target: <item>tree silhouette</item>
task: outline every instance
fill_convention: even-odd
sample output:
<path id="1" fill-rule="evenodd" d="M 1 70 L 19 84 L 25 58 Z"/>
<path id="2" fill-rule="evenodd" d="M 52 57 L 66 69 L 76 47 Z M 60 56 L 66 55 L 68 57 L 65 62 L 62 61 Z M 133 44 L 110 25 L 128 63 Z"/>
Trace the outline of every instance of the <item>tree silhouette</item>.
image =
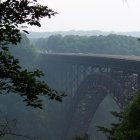
<path id="1" fill-rule="evenodd" d="M 115 112 L 112 114 L 115 116 L 119 119 L 119 122 L 115 124 L 112 124 L 111 128 L 107 128 L 99 126 L 98 125 L 99 130 L 103 132 L 107 137 L 110 140 L 139 140 L 140 138 L 140 106 L 140 89 L 138 89 L 133 96 L 131 100 L 130 100 L 128 105 L 126 109 L 125 107 L 125 110 L 119 113 Z"/>
<path id="2" fill-rule="evenodd" d="M 79 136 L 73 139 L 74 140 L 90 140 L 89 136 L 87 136 L 89 135 L 85 133 L 83 136 Z"/>
<path id="3" fill-rule="evenodd" d="M 22 39 L 21 35 L 21 31 L 28 33 L 24 28 L 27 28 L 27 25 L 41 26 L 40 21 L 40 19 L 46 17 L 50 18 L 56 14 L 58 14 L 52 10 L 47 7 L 48 6 L 43 6 L 38 3 L 37 0 L 7 0 L 0 3 L 0 92 L 1 94 L 10 93 L 17 93 L 21 95 L 19 96 L 22 96 L 24 101 L 26 101 L 27 105 L 34 107 L 42 108 L 42 103 L 41 96 L 45 97 L 46 96 L 50 98 L 50 99 L 54 99 L 61 102 L 64 95 L 65 94 L 58 94 L 57 91 L 53 90 L 44 82 L 38 79 L 44 74 L 40 70 L 30 71 L 27 70 L 22 68 L 19 64 L 19 60 L 14 58 L 15 57 L 11 55 L 9 51 L 8 44 L 13 44 L 17 45 L 21 40 Z"/>

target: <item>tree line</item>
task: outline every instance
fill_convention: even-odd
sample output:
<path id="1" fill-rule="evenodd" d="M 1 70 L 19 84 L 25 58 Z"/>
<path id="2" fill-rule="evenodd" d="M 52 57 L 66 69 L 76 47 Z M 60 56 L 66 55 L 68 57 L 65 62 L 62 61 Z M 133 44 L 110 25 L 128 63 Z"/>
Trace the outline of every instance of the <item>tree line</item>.
<path id="1" fill-rule="evenodd" d="M 63 36 L 59 34 L 60 35 L 53 35 L 48 38 L 39 38 L 35 43 L 36 48 L 42 51 L 45 51 L 55 53 L 85 53 L 104 54 L 125 55 L 140 55 L 140 43 L 137 38 L 129 36 L 127 36 L 111 34 L 107 36 L 101 36 L 103 35 L 97 36 L 85 36 L 71 35 Z"/>

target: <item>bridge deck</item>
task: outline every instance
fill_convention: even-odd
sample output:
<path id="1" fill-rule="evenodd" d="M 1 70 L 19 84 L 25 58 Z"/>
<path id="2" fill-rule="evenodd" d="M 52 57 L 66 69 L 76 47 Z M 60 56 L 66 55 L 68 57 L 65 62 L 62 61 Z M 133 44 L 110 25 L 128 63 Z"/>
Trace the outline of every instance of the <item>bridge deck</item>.
<path id="1" fill-rule="evenodd" d="M 59 53 L 45 53 L 47 54 L 42 54 L 41 53 L 42 57 L 46 57 L 46 60 L 52 60 L 56 62 L 60 62 L 71 63 L 80 63 L 78 64 L 82 63 L 91 65 L 96 65 L 100 66 L 100 65 L 105 67 L 109 67 L 110 66 L 119 69 L 125 69 L 131 71 L 135 71 L 140 72 L 140 57 L 136 56 L 132 56 L 116 55 L 112 55 L 96 54 L 84 54 L 80 53 L 78 54 L 70 53 L 62 54 L 64 53 L 57 54 Z"/>

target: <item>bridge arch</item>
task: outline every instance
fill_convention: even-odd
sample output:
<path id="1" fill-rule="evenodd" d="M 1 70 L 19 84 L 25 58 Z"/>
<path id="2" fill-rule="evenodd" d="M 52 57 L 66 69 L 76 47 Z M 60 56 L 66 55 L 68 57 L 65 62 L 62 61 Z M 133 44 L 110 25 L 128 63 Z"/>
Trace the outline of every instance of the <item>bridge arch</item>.
<path id="1" fill-rule="evenodd" d="M 116 102 L 121 108 L 122 104 L 123 102 L 124 104 L 125 97 L 123 94 L 120 84 L 110 76 L 109 75 L 105 73 L 100 73 L 99 72 L 89 75 L 82 81 L 75 94 L 73 97 L 71 105 L 69 109 L 69 112 L 66 119 L 67 123 L 67 126 L 65 130 L 66 132 L 66 137 L 67 139 L 71 139 L 76 136 L 78 135 L 82 135 L 83 133 L 87 132 L 90 124 L 94 115 L 100 104 L 107 95 L 110 94 Z"/>

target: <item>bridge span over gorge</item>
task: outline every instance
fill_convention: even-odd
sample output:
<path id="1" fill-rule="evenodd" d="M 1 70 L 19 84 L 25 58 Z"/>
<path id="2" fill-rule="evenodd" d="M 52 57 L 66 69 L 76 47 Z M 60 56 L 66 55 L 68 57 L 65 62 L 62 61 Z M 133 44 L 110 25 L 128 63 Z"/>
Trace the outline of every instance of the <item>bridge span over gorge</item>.
<path id="1" fill-rule="evenodd" d="M 72 139 L 74 136 L 83 134 L 87 131 L 94 115 L 98 107 L 102 101 L 109 93 L 116 102 L 120 108 L 124 108 L 127 104 L 128 99 L 138 87 L 140 83 L 140 58 L 132 56 L 132 57 L 125 56 L 111 55 L 99 55 L 77 54 L 41 54 L 40 59 L 40 65 L 41 69 L 47 73 L 48 82 L 50 86 L 60 91 L 64 91 L 70 98 L 69 107 L 65 118 L 66 124 L 64 128 L 65 139 Z M 41 65 L 41 62 L 45 63 L 47 65 Z"/>

